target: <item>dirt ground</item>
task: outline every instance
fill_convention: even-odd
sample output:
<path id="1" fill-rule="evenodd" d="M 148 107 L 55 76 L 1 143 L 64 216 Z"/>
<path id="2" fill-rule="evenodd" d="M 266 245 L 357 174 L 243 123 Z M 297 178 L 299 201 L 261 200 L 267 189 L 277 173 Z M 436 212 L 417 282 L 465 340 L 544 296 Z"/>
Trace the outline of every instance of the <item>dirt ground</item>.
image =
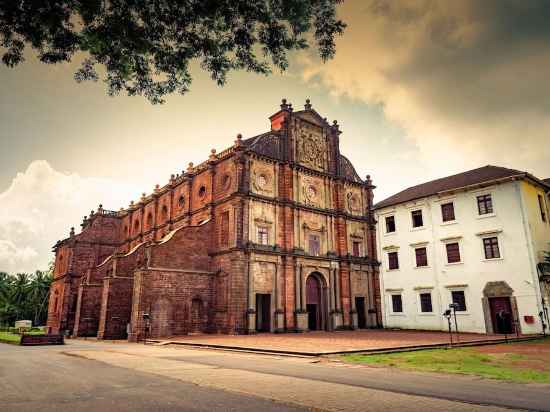
<path id="1" fill-rule="evenodd" d="M 548 338 L 543 342 L 536 342 L 514 343 L 495 345 L 483 346 L 474 348 L 476 352 L 495 355 L 502 354 L 503 356 L 508 354 L 519 355 L 518 359 L 511 362 L 511 367 L 526 368 L 542 371 L 550 371 L 550 338 Z"/>

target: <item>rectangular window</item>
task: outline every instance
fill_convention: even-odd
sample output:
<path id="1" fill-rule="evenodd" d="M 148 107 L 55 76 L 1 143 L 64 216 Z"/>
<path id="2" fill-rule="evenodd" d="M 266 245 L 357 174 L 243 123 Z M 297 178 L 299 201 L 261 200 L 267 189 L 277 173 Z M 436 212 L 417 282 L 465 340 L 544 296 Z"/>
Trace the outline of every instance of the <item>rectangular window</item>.
<path id="1" fill-rule="evenodd" d="M 483 241 L 485 257 L 487 259 L 491 259 L 500 258 L 500 254 L 498 242 L 498 238 L 496 237 L 491 237 L 489 238 L 484 238 Z"/>
<path id="2" fill-rule="evenodd" d="M 461 261 L 459 246 L 460 245 L 457 242 L 453 243 L 446 243 L 447 262 L 450 263 L 457 263 Z"/>
<path id="3" fill-rule="evenodd" d="M 416 266 L 419 267 L 424 267 L 428 265 L 427 260 L 427 251 L 426 247 L 420 247 L 422 248 L 417 248 L 415 249 L 416 261 Z"/>
<path id="4" fill-rule="evenodd" d="M 478 211 L 479 215 L 489 214 L 493 213 L 493 208 L 491 195 L 489 194 L 485 195 L 477 196 Z"/>
<path id="5" fill-rule="evenodd" d="M 399 267 L 398 256 L 398 252 L 388 252 L 388 266 L 390 270 L 398 269 Z"/>
<path id="6" fill-rule="evenodd" d="M 257 231 L 257 235 L 258 243 L 262 245 L 268 245 L 269 243 L 269 233 L 268 228 L 264 227 L 258 227 Z"/>
<path id="7" fill-rule="evenodd" d="M 353 241 L 352 244 L 352 250 L 353 256 L 358 257 L 361 255 L 361 251 L 360 253 L 361 247 L 361 242 L 357 241 Z"/>
<path id="8" fill-rule="evenodd" d="M 465 295 L 464 291 L 453 291 L 451 292 L 452 298 L 452 302 L 457 305 L 456 310 L 457 311 L 466 311 L 466 308 Z"/>
<path id="9" fill-rule="evenodd" d="M 309 238 L 309 253 L 314 256 L 319 256 L 320 254 L 320 239 L 318 235 L 310 235 Z"/>
<path id="10" fill-rule="evenodd" d="M 423 221 L 422 210 L 411 211 L 413 229 L 414 228 L 421 227 L 423 226 Z"/>
<path id="11" fill-rule="evenodd" d="M 402 297 L 401 295 L 391 295 L 392 301 L 392 312 L 395 313 L 401 313 L 403 312 Z"/>
<path id="12" fill-rule="evenodd" d="M 389 216 L 385 218 L 386 226 L 386 233 L 391 233 L 396 231 L 395 218 L 394 216 Z"/>
<path id="13" fill-rule="evenodd" d="M 222 247 L 227 247 L 229 244 L 229 211 L 226 211 L 221 214 L 220 243 Z"/>
<path id="14" fill-rule="evenodd" d="M 454 205 L 452 202 L 450 203 L 443 204 L 441 205 L 442 217 L 442 221 L 444 222 L 455 221 Z"/>
<path id="15" fill-rule="evenodd" d="M 426 312 L 430 313 L 433 312 L 432 304 L 431 293 L 420 293 L 421 312 Z"/>
<path id="16" fill-rule="evenodd" d="M 546 215 L 544 202 L 543 195 L 542 197 L 539 193 L 538 197 L 539 207 L 542 221 L 545 222 L 546 222 Z"/>

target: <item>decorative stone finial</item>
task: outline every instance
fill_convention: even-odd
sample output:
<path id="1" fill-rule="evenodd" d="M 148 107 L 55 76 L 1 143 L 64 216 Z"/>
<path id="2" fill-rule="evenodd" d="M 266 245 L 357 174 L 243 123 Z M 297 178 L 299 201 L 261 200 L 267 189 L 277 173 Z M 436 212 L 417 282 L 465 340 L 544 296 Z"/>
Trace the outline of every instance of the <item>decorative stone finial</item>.
<path id="1" fill-rule="evenodd" d="M 189 173 L 193 172 L 194 165 L 193 162 L 189 162 L 187 170 L 188 174 Z"/>
<path id="2" fill-rule="evenodd" d="M 216 149 L 212 148 L 211 151 L 210 155 L 209 156 L 209 160 L 215 160 L 217 159 L 216 154 Z"/>
<path id="3" fill-rule="evenodd" d="M 102 210 L 103 209 L 103 205 L 101 204 L 99 204 L 98 209 L 98 210 Z"/>
<path id="4" fill-rule="evenodd" d="M 95 214 L 94 210 L 91 210 L 90 213 L 90 217 L 91 217 Z"/>
<path id="5" fill-rule="evenodd" d="M 337 130 L 339 129 L 339 126 L 337 120 L 334 120 L 333 123 L 332 127 Z"/>
<path id="6" fill-rule="evenodd" d="M 134 201 L 132 200 L 130 203 L 130 207 L 132 207 L 134 205 Z"/>
<path id="7" fill-rule="evenodd" d="M 71 227 L 70 232 L 70 236 L 73 237 L 75 236 L 75 228 L 73 227 Z"/>
<path id="8" fill-rule="evenodd" d="M 308 98 L 307 97 L 306 102 L 304 106 L 305 110 L 311 110 L 312 106 L 310 102 L 310 99 Z"/>
<path id="9" fill-rule="evenodd" d="M 368 186 L 372 186 L 372 180 L 370 174 L 366 176 L 365 184 Z"/>
<path id="10" fill-rule="evenodd" d="M 286 98 L 283 98 L 280 106 L 281 108 L 281 110 L 287 110 L 288 108 L 287 102 Z"/>
<path id="11" fill-rule="evenodd" d="M 241 147 L 242 145 L 242 135 L 243 134 L 239 133 L 236 138 L 235 143 L 234 141 L 235 147 Z"/>
<path id="12" fill-rule="evenodd" d="M 155 191 L 159 191 L 160 190 L 160 186 L 161 185 L 157 184 L 155 186 Z"/>
<path id="13" fill-rule="evenodd" d="M 291 113 L 293 110 L 293 108 L 291 102 L 288 106 L 288 109 Z"/>

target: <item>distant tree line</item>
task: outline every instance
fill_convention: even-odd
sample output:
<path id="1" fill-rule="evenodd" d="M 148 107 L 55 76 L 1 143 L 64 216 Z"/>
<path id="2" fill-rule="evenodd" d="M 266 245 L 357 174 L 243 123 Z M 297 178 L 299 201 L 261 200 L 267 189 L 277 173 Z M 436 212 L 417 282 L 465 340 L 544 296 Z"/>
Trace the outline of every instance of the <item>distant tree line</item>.
<path id="1" fill-rule="evenodd" d="M 32 320 L 34 325 L 44 325 L 47 321 L 49 289 L 53 278 L 51 270 L 45 271 L 38 270 L 31 274 L 25 273 L 19 273 L 12 275 L 4 272 L 0 272 L 0 325 L 8 325 L 12 326 L 16 320 Z"/>

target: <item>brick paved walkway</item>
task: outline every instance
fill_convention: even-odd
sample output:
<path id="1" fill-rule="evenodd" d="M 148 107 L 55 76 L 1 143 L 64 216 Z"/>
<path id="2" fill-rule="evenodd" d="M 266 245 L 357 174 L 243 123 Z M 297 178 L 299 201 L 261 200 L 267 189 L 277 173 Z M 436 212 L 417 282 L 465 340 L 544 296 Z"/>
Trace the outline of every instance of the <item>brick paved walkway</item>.
<path id="1" fill-rule="evenodd" d="M 273 334 L 264 333 L 253 335 L 200 335 L 182 336 L 163 339 L 163 343 L 171 342 L 221 346 L 236 348 L 272 351 L 282 351 L 312 353 L 330 353 L 334 352 L 379 349 L 388 349 L 400 347 L 412 347 L 420 345 L 445 344 L 449 342 L 449 336 L 447 332 L 376 330 L 359 330 L 357 331 L 320 332 Z M 502 339 L 503 335 L 490 335 L 463 333 L 459 335 L 461 342 Z M 455 341 L 457 335 L 452 335 Z"/>

